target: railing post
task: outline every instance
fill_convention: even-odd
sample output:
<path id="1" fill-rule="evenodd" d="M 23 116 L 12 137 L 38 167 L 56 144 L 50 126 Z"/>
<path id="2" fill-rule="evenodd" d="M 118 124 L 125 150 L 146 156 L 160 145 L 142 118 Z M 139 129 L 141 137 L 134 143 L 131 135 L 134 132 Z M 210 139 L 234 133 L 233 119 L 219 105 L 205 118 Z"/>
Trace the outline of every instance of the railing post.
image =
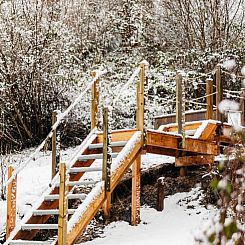
<path id="1" fill-rule="evenodd" d="M 110 190 L 110 179 L 111 161 L 112 163 L 111 155 L 109 151 L 109 145 L 108 126 L 108 107 L 104 107 L 103 110 L 103 123 L 104 127 L 103 134 L 103 169 L 102 178 L 105 182 L 105 188 L 106 192 L 109 192 Z"/>
<path id="2" fill-rule="evenodd" d="M 157 203 L 156 207 L 157 211 L 162 211 L 164 208 L 164 200 L 165 196 L 164 189 L 164 177 L 160 177 L 157 181 Z"/>
<path id="3" fill-rule="evenodd" d="M 6 227 L 6 238 L 7 240 L 9 236 L 15 227 L 16 223 L 16 203 L 17 185 L 17 177 L 15 177 L 9 184 L 7 188 L 7 208 Z M 8 179 L 12 176 L 13 168 L 11 165 L 8 168 Z"/>
<path id="4" fill-rule="evenodd" d="M 140 187 L 141 171 L 141 155 L 139 155 L 133 163 L 132 166 L 132 202 L 131 223 L 132 225 L 136 225 L 140 223 L 140 193 L 141 185 Z"/>
<path id="5" fill-rule="evenodd" d="M 219 105 L 223 98 L 223 86 L 221 78 L 221 65 L 219 65 L 221 64 L 217 65 L 216 72 L 216 93 L 217 91 L 216 96 L 216 120 L 223 122 L 223 116 L 220 112 L 218 106 L 219 108 Z"/>
<path id="6" fill-rule="evenodd" d="M 102 179 L 105 183 L 105 202 L 104 202 L 102 207 L 103 209 L 105 218 L 108 218 L 110 213 L 111 199 L 110 185 L 111 169 L 112 158 L 110 153 L 111 149 L 109 145 L 109 128 L 108 124 L 109 124 L 108 120 L 108 116 L 109 110 L 108 112 L 108 107 L 104 107 L 103 110 L 103 165 Z"/>
<path id="7" fill-rule="evenodd" d="M 52 179 L 57 174 L 59 166 L 58 168 L 58 166 L 60 162 L 60 131 L 61 130 L 57 129 L 53 131 L 52 140 Z M 57 117 L 60 112 L 61 111 L 55 110 L 52 114 L 52 125 L 54 125 L 57 120 Z"/>
<path id="8" fill-rule="evenodd" d="M 95 127 L 97 127 L 99 122 L 98 118 L 99 118 L 98 112 L 99 113 L 98 109 L 99 99 L 99 87 L 98 89 L 99 83 L 99 79 L 98 79 L 93 83 L 92 87 L 91 92 L 92 90 L 91 107 L 91 130 Z M 95 78 L 97 74 L 96 75 L 96 71 L 92 71 L 91 75 L 92 75 L 93 78 Z"/>
<path id="9" fill-rule="evenodd" d="M 66 167 L 65 163 L 61 163 L 60 166 L 60 177 L 59 196 L 59 208 L 58 227 L 58 245 L 64 245 L 66 244 L 67 234 L 67 214 L 68 204 L 67 195 L 68 189 L 66 183 L 67 178 L 66 173 Z"/>
<path id="10" fill-rule="evenodd" d="M 240 97 L 240 102 L 241 118 L 241 126 L 243 126 L 244 128 L 245 124 L 245 88 L 241 88 Z"/>
<path id="11" fill-rule="evenodd" d="M 145 74 L 145 64 L 142 62 L 140 65 L 140 78 L 137 83 L 137 103 L 136 120 L 136 126 L 137 130 L 142 131 L 143 133 L 144 129 L 144 92 Z"/>
<path id="12" fill-rule="evenodd" d="M 207 79 L 206 82 L 206 96 L 207 94 L 206 101 L 207 104 L 206 109 L 206 117 L 207 121 L 209 119 L 213 119 L 213 94 L 212 96 L 213 92 L 213 80 L 211 79 Z"/>
<path id="13" fill-rule="evenodd" d="M 183 79 L 182 75 L 178 72 L 176 76 L 176 122 L 178 126 L 178 134 L 181 134 L 182 136 L 182 142 L 181 147 L 184 148 L 185 136 L 184 123 L 185 125 L 185 104 L 183 98 L 184 92 L 185 94 L 184 88 Z"/>

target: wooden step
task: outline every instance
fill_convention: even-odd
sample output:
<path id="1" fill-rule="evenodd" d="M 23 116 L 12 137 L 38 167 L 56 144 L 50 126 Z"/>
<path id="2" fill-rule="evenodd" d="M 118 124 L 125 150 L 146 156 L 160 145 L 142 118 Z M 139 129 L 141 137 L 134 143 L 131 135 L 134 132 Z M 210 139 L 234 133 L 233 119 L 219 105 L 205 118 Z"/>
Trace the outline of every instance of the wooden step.
<path id="1" fill-rule="evenodd" d="M 14 240 L 10 242 L 9 241 L 9 245 L 49 245 L 53 243 L 50 241 L 51 242 L 47 241 L 39 241 L 23 240 Z"/>
<path id="2" fill-rule="evenodd" d="M 86 185 L 84 186 L 89 185 L 94 185 L 98 183 L 99 182 L 101 181 L 68 181 L 67 184 L 69 186 L 75 186 L 75 185 L 77 186 Z"/>
<path id="3" fill-rule="evenodd" d="M 21 224 L 21 229 L 24 230 L 57 230 L 58 228 L 58 224 L 23 224 L 22 226 Z"/>
<path id="4" fill-rule="evenodd" d="M 73 199 L 77 199 L 84 200 L 86 198 L 87 194 L 68 194 L 67 197 L 69 200 Z M 46 201 L 50 201 L 57 200 L 59 199 L 59 194 L 54 194 L 52 195 L 48 195 L 44 197 L 45 202 Z"/>
<path id="5" fill-rule="evenodd" d="M 33 213 L 34 216 L 38 216 L 51 215 L 57 215 L 59 214 L 59 210 L 57 209 L 44 209 L 46 210 L 38 209 L 40 210 L 35 210 Z M 68 214 L 74 214 L 76 210 L 77 209 L 68 209 Z"/>
<path id="6" fill-rule="evenodd" d="M 76 160 L 81 161 L 94 160 L 99 159 L 103 159 L 103 154 L 92 154 L 88 155 L 83 155 L 77 158 L 79 159 Z M 119 153 L 111 153 L 112 158 L 116 158 L 118 154 Z"/>
<path id="7" fill-rule="evenodd" d="M 110 147 L 124 147 L 126 145 L 127 141 L 118 141 L 116 142 L 112 142 L 110 145 Z M 95 144 L 90 144 L 88 148 L 92 150 L 93 149 L 98 149 L 103 148 L 103 143 L 99 143 Z"/>
<path id="8" fill-rule="evenodd" d="M 102 171 L 102 167 L 72 167 L 74 168 L 70 168 L 68 171 L 68 173 L 72 173 L 87 172 L 91 172 Z"/>

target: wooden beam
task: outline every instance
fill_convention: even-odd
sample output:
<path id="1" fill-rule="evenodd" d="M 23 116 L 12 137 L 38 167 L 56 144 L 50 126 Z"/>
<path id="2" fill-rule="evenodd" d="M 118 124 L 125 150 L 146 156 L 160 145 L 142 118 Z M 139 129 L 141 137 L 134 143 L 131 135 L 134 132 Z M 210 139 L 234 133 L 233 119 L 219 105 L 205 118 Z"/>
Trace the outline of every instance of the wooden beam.
<path id="1" fill-rule="evenodd" d="M 241 124 L 244 128 L 245 124 L 245 88 L 241 88 L 240 99 L 240 110 L 242 111 L 241 118 Z"/>
<path id="2" fill-rule="evenodd" d="M 67 232 L 67 216 L 68 216 L 67 212 L 68 206 L 67 193 L 66 176 L 66 168 L 65 163 L 61 163 L 60 166 L 60 178 L 59 197 L 59 208 L 58 227 L 58 245 L 64 245 L 66 244 Z"/>
<path id="3" fill-rule="evenodd" d="M 216 108 L 217 106 L 216 115 L 216 120 L 223 122 L 223 116 L 220 112 L 218 108 L 220 103 L 223 99 L 223 87 L 221 77 L 221 65 L 217 65 L 216 72 L 216 93 L 217 91 L 216 96 Z"/>
<path id="4" fill-rule="evenodd" d="M 165 196 L 164 189 L 164 177 L 162 177 L 158 179 L 157 182 L 157 201 L 156 210 L 158 211 L 162 211 L 164 208 L 164 200 Z"/>
<path id="5" fill-rule="evenodd" d="M 198 128 L 202 123 L 201 120 L 200 122 L 196 122 L 190 123 L 189 122 L 185 124 L 185 128 L 186 132 L 188 130 L 194 130 Z M 162 128 L 163 131 L 168 132 L 177 132 L 178 130 L 178 125 L 176 124 L 174 124 L 169 126 L 167 125 Z"/>
<path id="6" fill-rule="evenodd" d="M 195 153 L 204 154 L 210 154 L 217 155 L 217 147 L 215 143 L 211 142 L 207 142 L 202 140 L 191 138 L 186 138 L 185 142 L 185 146 L 183 149 L 179 149 L 179 140 L 181 140 L 181 136 L 176 135 L 172 135 L 168 133 L 153 131 L 148 130 L 146 133 L 147 143 L 147 145 L 158 147 L 164 149 L 169 149 Z"/>
<path id="7" fill-rule="evenodd" d="M 144 129 L 144 91 L 145 73 L 145 67 L 144 63 L 141 63 L 140 66 L 140 78 L 137 83 L 137 102 L 136 119 L 136 126 L 137 130 L 142 131 L 143 133 Z"/>
<path id="8" fill-rule="evenodd" d="M 8 185 L 7 192 L 7 208 L 6 227 L 6 238 L 7 240 L 9 236 L 15 227 L 16 223 L 16 203 L 17 185 L 17 177 L 15 177 L 12 182 Z M 13 168 L 11 164 L 8 168 L 8 179 L 12 176 Z"/>
<path id="9" fill-rule="evenodd" d="M 208 123 L 205 128 L 202 132 L 198 139 L 207 141 L 209 140 L 213 141 L 211 140 L 214 140 L 215 134 L 215 132 L 217 128 L 217 124 L 208 122 Z"/>
<path id="10" fill-rule="evenodd" d="M 139 155 L 137 159 L 133 162 L 132 169 L 132 202 L 131 223 L 132 225 L 136 225 L 140 223 L 140 186 L 141 168 L 141 156 Z"/>
<path id="11" fill-rule="evenodd" d="M 58 166 L 60 162 L 60 134 L 59 129 L 57 129 L 53 131 L 52 142 L 52 174 L 51 172 L 52 180 L 57 173 L 58 171 Z M 59 111 L 57 110 L 52 112 L 52 125 L 54 125 L 57 120 L 57 115 L 58 117 Z"/>
<path id="12" fill-rule="evenodd" d="M 99 113 L 98 109 L 99 99 L 99 79 L 98 79 L 93 83 L 91 91 L 92 92 L 91 105 L 91 131 L 94 127 L 98 127 L 99 119 Z M 96 71 L 92 71 L 91 74 L 93 78 L 95 78 L 97 74 L 96 75 Z"/>
<path id="13" fill-rule="evenodd" d="M 210 96 L 208 96 L 206 97 L 206 101 L 207 105 L 206 109 L 207 109 L 206 113 L 206 117 L 207 121 L 209 119 L 213 119 L 213 95 L 210 94 L 213 94 L 213 80 L 211 79 L 207 79 L 206 82 L 206 94 Z"/>
<path id="14" fill-rule="evenodd" d="M 111 142 L 121 141 L 125 141 L 129 140 L 132 136 L 137 130 L 135 129 L 129 129 L 125 130 L 115 130 L 111 132 Z M 97 143 L 103 143 L 103 132 L 99 132 L 96 140 Z"/>
<path id="15" fill-rule="evenodd" d="M 104 217 L 106 219 L 108 219 L 110 217 L 111 203 L 111 192 L 105 192 L 105 200 L 102 206 Z"/>
<path id="16" fill-rule="evenodd" d="M 214 163 L 214 155 L 199 155 L 197 156 L 190 156 L 180 157 L 176 158 L 175 165 L 177 167 L 181 167 L 197 165 L 209 165 Z"/>
<path id="17" fill-rule="evenodd" d="M 179 73 L 177 73 L 176 78 L 176 122 L 178 126 L 178 133 L 181 134 L 183 133 L 182 116 L 183 115 L 182 110 L 182 102 L 183 104 L 182 97 L 182 75 Z"/>

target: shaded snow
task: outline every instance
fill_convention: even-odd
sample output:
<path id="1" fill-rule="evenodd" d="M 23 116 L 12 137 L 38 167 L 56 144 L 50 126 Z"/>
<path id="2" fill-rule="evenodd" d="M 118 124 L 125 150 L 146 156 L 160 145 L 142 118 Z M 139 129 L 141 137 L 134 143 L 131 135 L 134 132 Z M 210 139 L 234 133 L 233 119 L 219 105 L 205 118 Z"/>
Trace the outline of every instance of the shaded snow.
<path id="1" fill-rule="evenodd" d="M 157 212 L 155 209 L 147 207 L 141 207 L 141 223 L 137 226 L 132 226 L 126 222 L 122 221 L 110 223 L 104 230 L 103 238 L 98 238 L 90 242 L 82 243 L 88 245 L 147 245 L 151 244 L 158 245 L 168 244 L 179 245 L 195 245 L 195 237 L 199 237 L 203 226 L 208 225 L 210 219 L 214 216 L 215 212 L 214 210 L 208 210 L 199 204 L 199 200 L 198 196 L 200 192 L 199 188 L 195 188 L 191 192 L 183 193 L 178 193 L 165 199 L 165 209 L 161 212 Z M 186 205 L 193 206 L 193 208 L 188 209 Z"/>

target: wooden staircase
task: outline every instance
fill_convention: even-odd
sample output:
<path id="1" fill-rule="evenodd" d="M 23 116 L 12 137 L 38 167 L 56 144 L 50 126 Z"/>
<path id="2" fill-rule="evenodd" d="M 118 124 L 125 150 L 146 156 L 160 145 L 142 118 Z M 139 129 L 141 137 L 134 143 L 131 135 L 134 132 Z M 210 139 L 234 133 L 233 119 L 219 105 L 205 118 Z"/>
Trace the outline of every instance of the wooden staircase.
<path id="1" fill-rule="evenodd" d="M 106 194 L 104 182 L 101 178 L 98 181 L 82 179 L 84 173 L 97 171 L 102 172 L 102 162 L 99 167 L 92 164 L 96 161 L 100 161 L 103 157 L 102 151 L 103 141 L 103 134 L 100 132 L 94 132 L 87 137 L 79 148 L 79 150 L 71 159 L 70 165 L 66 172 L 70 175 L 67 183 L 69 192 L 67 195 L 69 206 L 68 212 L 67 235 L 67 244 L 74 244 L 91 220 L 106 200 Z M 57 244 L 57 236 L 58 224 L 49 222 L 51 217 L 56 220 L 59 213 L 59 174 L 57 174 L 47 190 L 29 213 L 22 220 L 11 233 L 5 244 L 53 244 Z M 117 186 L 123 175 L 141 152 L 142 140 L 142 135 L 140 131 L 132 130 L 125 130 L 123 131 L 116 131 L 112 133 L 111 146 L 113 159 L 111 173 L 111 186 L 110 193 Z M 47 241 L 33 241 L 37 233 L 42 230 L 46 230 L 54 237 Z M 91 191 L 88 193 L 74 193 L 75 187 L 90 187 Z M 80 204 L 75 208 L 70 208 L 70 200 L 80 200 Z"/>

